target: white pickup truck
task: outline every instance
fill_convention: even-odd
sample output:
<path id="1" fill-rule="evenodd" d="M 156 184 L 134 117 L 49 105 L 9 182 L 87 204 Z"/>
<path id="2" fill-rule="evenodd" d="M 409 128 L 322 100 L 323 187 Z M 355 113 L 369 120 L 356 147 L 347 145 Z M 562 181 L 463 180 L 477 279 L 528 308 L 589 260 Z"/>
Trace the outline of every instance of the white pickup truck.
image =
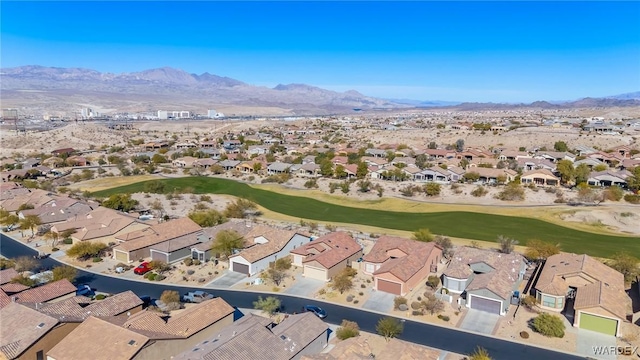
<path id="1" fill-rule="evenodd" d="M 214 298 L 214 296 L 206 292 L 202 291 L 197 291 L 193 292 L 190 292 L 183 296 L 182 301 L 186 303 L 199 303 Z"/>

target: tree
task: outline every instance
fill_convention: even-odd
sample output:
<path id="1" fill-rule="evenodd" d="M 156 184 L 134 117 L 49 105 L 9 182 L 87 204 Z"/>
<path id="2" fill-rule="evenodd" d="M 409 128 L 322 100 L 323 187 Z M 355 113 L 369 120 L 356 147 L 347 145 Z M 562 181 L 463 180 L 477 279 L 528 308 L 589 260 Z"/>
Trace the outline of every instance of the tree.
<path id="1" fill-rule="evenodd" d="M 434 242 L 438 245 L 443 249 L 443 255 L 446 259 L 450 259 L 454 252 L 453 250 L 453 246 L 452 242 L 449 237 L 438 235 L 436 236 L 435 237 Z"/>
<path id="2" fill-rule="evenodd" d="M 575 182 L 576 184 L 585 183 L 587 182 L 591 171 L 587 164 L 583 163 L 579 165 L 574 169 L 574 176 Z"/>
<path id="3" fill-rule="evenodd" d="M 376 330 L 378 334 L 384 337 L 387 342 L 392 338 L 394 338 L 401 334 L 403 330 L 403 324 L 398 319 L 390 317 L 384 317 L 379 320 L 376 326 Z"/>
<path id="4" fill-rule="evenodd" d="M 353 337 L 359 336 L 359 327 L 357 323 L 352 321 L 343 320 L 340 326 L 336 331 L 336 335 L 338 339 L 343 340 Z"/>
<path id="5" fill-rule="evenodd" d="M 420 229 L 419 229 L 413 233 L 413 240 L 425 242 L 430 242 L 434 240 L 434 236 L 430 231 L 430 230 L 426 228 L 422 228 Z"/>
<path id="6" fill-rule="evenodd" d="M 269 296 L 263 299 L 260 295 L 257 301 L 253 302 L 254 309 L 261 310 L 265 312 L 270 316 L 274 316 L 275 312 L 279 310 L 281 306 L 281 302 L 277 297 Z"/>
<path id="7" fill-rule="evenodd" d="M 444 311 L 445 307 L 443 302 L 437 298 L 436 298 L 435 294 L 431 293 L 426 296 L 424 300 L 422 300 L 421 305 L 423 309 L 433 315 L 440 312 Z"/>
<path id="8" fill-rule="evenodd" d="M 630 190 L 634 192 L 636 192 L 640 191 L 640 166 L 637 166 L 631 170 L 631 175 L 627 177 L 626 182 L 627 180 L 627 185 Z"/>
<path id="9" fill-rule="evenodd" d="M 181 299 L 179 294 L 178 291 L 168 290 L 164 290 L 161 295 L 160 299 L 167 307 L 167 309 L 172 310 L 176 310 L 180 308 L 180 301 Z"/>
<path id="10" fill-rule="evenodd" d="M 279 270 L 288 270 L 292 267 L 292 262 L 291 257 L 287 256 L 288 257 L 281 258 L 276 260 L 273 267 Z"/>
<path id="11" fill-rule="evenodd" d="M 87 260 L 87 259 L 100 256 L 108 247 L 106 244 L 98 242 L 80 242 L 70 247 L 66 252 L 67 256 L 81 260 Z"/>
<path id="12" fill-rule="evenodd" d="M 425 184 L 423 188 L 424 191 L 427 196 L 436 196 L 440 194 L 441 190 L 441 185 L 437 183 L 432 182 L 428 182 L 430 183 Z"/>
<path id="13" fill-rule="evenodd" d="M 427 166 L 428 159 L 427 155 L 423 154 L 419 154 L 421 155 L 416 156 L 415 161 L 415 165 L 422 170 L 424 170 Z"/>
<path id="14" fill-rule="evenodd" d="M 134 209 L 138 205 L 138 201 L 131 198 L 131 194 L 113 194 L 107 199 L 103 201 L 101 205 L 112 209 L 119 210 L 124 212 L 128 212 Z"/>
<path id="15" fill-rule="evenodd" d="M 474 352 L 469 355 L 468 360 L 492 360 L 492 359 L 486 349 L 485 349 L 481 347 L 477 347 L 474 351 Z"/>
<path id="16" fill-rule="evenodd" d="M 475 182 L 479 180 L 480 176 L 480 174 L 476 172 L 472 171 L 471 172 L 467 172 L 463 175 L 463 179 L 468 182 Z"/>
<path id="17" fill-rule="evenodd" d="M 57 266 L 52 269 L 53 276 L 52 277 L 52 281 L 56 281 L 66 279 L 71 282 L 75 281 L 77 274 L 77 269 L 71 266 L 65 265 Z"/>
<path id="18" fill-rule="evenodd" d="M 369 192 L 371 188 L 371 182 L 368 180 L 361 180 L 357 182 L 358 187 L 358 191 L 363 192 Z"/>
<path id="19" fill-rule="evenodd" d="M 347 177 L 347 174 L 344 166 L 340 164 L 338 164 L 335 168 L 334 173 L 335 177 L 339 179 L 342 179 Z"/>
<path id="20" fill-rule="evenodd" d="M 358 164 L 356 172 L 356 177 L 359 179 L 363 179 L 367 176 L 368 172 L 368 168 L 366 163 L 361 161 Z"/>
<path id="21" fill-rule="evenodd" d="M 57 232 L 51 231 L 51 229 L 50 229 L 44 234 L 44 238 L 48 240 L 51 240 L 51 244 L 50 245 L 52 248 L 56 246 L 60 236 Z"/>
<path id="22" fill-rule="evenodd" d="M 624 275 L 625 281 L 628 282 L 635 280 L 636 276 L 640 275 L 640 269 L 638 268 L 640 260 L 632 255 L 622 252 L 617 252 L 612 258 L 611 267 Z"/>
<path id="23" fill-rule="evenodd" d="M 352 278 L 355 274 L 353 273 L 353 269 L 345 268 L 337 275 L 333 279 L 331 285 L 332 289 L 340 292 L 341 294 L 353 288 L 353 283 Z"/>
<path id="24" fill-rule="evenodd" d="M 143 187 L 145 193 L 154 193 L 161 194 L 165 192 L 166 188 L 165 183 L 158 180 L 151 180 L 153 181 L 146 182 Z"/>
<path id="25" fill-rule="evenodd" d="M 4 226 L 11 226 L 16 224 L 20 222 L 20 220 L 18 216 L 14 214 L 10 214 L 7 210 L 2 209 L 2 213 L 0 213 L 0 224 Z"/>
<path id="26" fill-rule="evenodd" d="M 272 281 L 273 281 L 276 286 L 279 286 L 282 281 L 286 278 L 286 273 L 284 270 L 276 268 L 277 267 L 273 266 L 266 271 L 265 276 Z"/>
<path id="27" fill-rule="evenodd" d="M 459 153 L 460 152 L 464 151 L 464 147 L 465 143 L 463 139 L 458 139 L 456 142 L 456 149 Z"/>
<path id="28" fill-rule="evenodd" d="M 235 202 L 228 204 L 224 212 L 224 216 L 228 218 L 245 218 L 250 211 L 254 211 L 257 209 L 257 205 L 251 201 L 243 198 L 238 198 Z"/>
<path id="29" fill-rule="evenodd" d="M 21 228 L 25 229 L 28 228 L 32 231 L 32 235 L 35 235 L 34 228 L 37 226 L 41 225 L 41 221 L 39 217 L 36 215 L 26 215 L 21 221 L 20 219 L 20 224 Z"/>
<path id="30" fill-rule="evenodd" d="M 510 254 L 514 249 L 515 245 L 517 245 L 518 241 L 512 238 L 507 237 L 502 235 L 499 235 L 497 239 L 498 244 L 499 242 L 500 248 L 500 252 L 507 254 Z"/>
<path id="31" fill-rule="evenodd" d="M 529 260 L 538 262 L 546 259 L 551 256 L 560 253 L 560 248 L 559 244 L 555 244 L 537 239 L 531 239 L 527 241 L 527 248 L 524 255 Z"/>
<path id="32" fill-rule="evenodd" d="M 38 266 L 38 261 L 35 259 L 31 257 L 27 256 L 22 256 L 15 259 L 15 265 L 14 267 L 17 272 L 30 271 L 35 270 Z"/>
<path id="33" fill-rule="evenodd" d="M 30 287 L 32 287 L 36 285 L 36 280 L 24 275 L 25 274 L 21 274 L 11 279 L 11 283 L 16 283 Z"/>
<path id="34" fill-rule="evenodd" d="M 218 253 L 222 255 L 226 258 L 233 254 L 235 250 L 243 248 L 244 242 L 244 237 L 237 232 L 233 230 L 223 230 L 218 232 L 212 245 L 212 250 L 214 253 Z"/>
<path id="35" fill-rule="evenodd" d="M 571 182 L 574 179 L 575 175 L 575 170 L 572 162 L 568 160 L 561 160 L 557 162 L 556 168 L 557 170 L 560 175 L 561 181 L 566 184 Z"/>
<path id="36" fill-rule="evenodd" d="M 440 284 L 440 279 L 439 277 L 435 275 L 430 275 L 427 280 L 426 285 L 433 289 L 436 289 Z"/>
<path id="37" fill-rule="evenodd" d="M 212 227 L 223 223 L 228 220 L 218 211 L 214 209 L 207 209 L 209 210 L 197 211 L 193 211 L 188 214 L 188 217 L 193 221 L 202 227 Z"/>
<path id="38" fill-rule="evenodd" d="M 533 319 L 532 327 L 535 331 L 543 335 L 550 337 L 555 337 L 562 338 L 564 335 L 565 326 L 562 320 L 559 316 L 546 313 L 542 313 Z"/>
<path id="39" fill-rule="evenodd" d="M 562 141 L 557 141 L 556 143 L 555 141 L 554 147 L 555 151 L 562 152 L 566 152 L 569 150 L 567 145 L 566 142 Z"/>
<path id="40" fill-rule="evenodd" d="M 328 177 L 332 175 L 333 175 L 334 171 L 333 170 L 333 164 L 329 159 L 325 158 L 319 164 L 320 168 L 320 172 L 322 176 Z"/>

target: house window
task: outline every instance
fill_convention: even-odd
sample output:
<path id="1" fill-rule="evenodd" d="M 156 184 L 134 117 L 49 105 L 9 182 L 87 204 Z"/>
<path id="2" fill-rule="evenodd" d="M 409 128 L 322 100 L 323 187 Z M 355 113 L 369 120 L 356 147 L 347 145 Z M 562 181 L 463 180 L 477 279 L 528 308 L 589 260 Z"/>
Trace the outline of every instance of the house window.
<path id="1" fill-rule="evenodd" d="M 542 305 L 547 307 L 556 308 L 556 298 L 551 296 L 543 295 L 542 298 Z"/>
<path id="2" fill-rule="evenodd" d="M 36 360 L 44 360 L 44 354 L 43 350 L 41 350 L 36 353 Z"/>

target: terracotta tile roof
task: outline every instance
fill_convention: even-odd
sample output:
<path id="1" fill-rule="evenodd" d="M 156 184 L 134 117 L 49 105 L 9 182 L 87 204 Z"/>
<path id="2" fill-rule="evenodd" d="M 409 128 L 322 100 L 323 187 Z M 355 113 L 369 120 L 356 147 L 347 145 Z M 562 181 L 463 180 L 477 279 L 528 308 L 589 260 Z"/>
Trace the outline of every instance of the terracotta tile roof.
<path id="1" fill-rule="evenodd" d="M 9 283 L 5 284 L 0 286 L 0 287 L 5 293 L 10 294 L 17 293 L 28 289 L 31 287 L 22 284 L 16 283 Z"/>
<path id="2" fill-rule="evenodd" d="M 135 232 L 137 237 L 124 243 L 117 245 L 114 249 L 125 251 L 132 251 L 140 249 L 163 242 L 168 240 L 173 239 L 198 232 L 202 230 L 200 226 L 187 217 L 185 217 L 151 226 L 151 227 L 141 230 Z"/>
<path id="3" fill-rule="evenodd" d="M 6 269 L 0 270 L 0 285 L 3 285 L 9 283 L 14 277 L 18 276 L 18 272 L 13 268 L 8 268 Z"/>
<path id="4" fill-rule="evenodd" d="M 236 310 L 221 298 L 215 298 L 203 302 L 166 319 L 162 318 L 163 315 L 155 312 L 147 311 L 142 311 L 132 315 L 122 323 L 117 319 L 109 319 L 110 322 L 120 325 L 125 328 L 145 335 L 151 338 L 158 339 L 187 338 L 199 332 L 233 313 Z"/>
<path id="5" fill-rule="evenodd" d="M 333 232 L 316 239 L 306 244 L 291 251 L 291 253 L 305 256 L 303 263 L 312 261 L 316 261 L 327 269 L 329 269 L 339 263 L 359 252 L 362 251 L 362 247 L 346 232 Z"/>
<path id="6" fill-rule="evenodd" d="M 519 269 L 513 268 L 511 269 L 515 271 L 508 271 L 504 269 L 501 269 L 487 273 L 478 274 L 474 275 L 473 279 L 466 289 L 467 291 L 484 289 L 488 289 L 505 300 L 509 300 L 513 292 L 519 273 Z"/>
<path id="7" fill-rule="evenodd" d="M 421 269 L 428 265 L 427 260 L 433 251 L 442 251 L 442 249 L 433 242 L 428 243 L 399 237 L 385 236 L 378 237 L 374 246 L 370 252 L 363 257 L 363 261 L 372 263 L 383 264 L 374 274 L 375 275 L 386 273 L 390 273 L 403 281 L 407 281 Z M 390 252 L 396 249 L 407 255 L 393 259 Z"/>
<path id="8" fill-rule="evenodd" d="M 245 316 L 213 337 L 174 357 L 174 360 L 200 359 L 211 360 L 248 360 L 263 359 L 267 353 L 270 360 L 287 360 L 296 358 L 297 354 L 304 349 L 313 341 L 320 336 L 326 336 L 328 326 L 311 313 L 302 313 L 304 314 L 291 315 L 273 328 L 270 328 L 271 320 L 252 315 Z"/>
<path id="9" fill-rule="evenodd" d="M 601 307 L 622 319 L 626 318 L 629 299 L 625 292 L 624 278 L 622 274 L 587 255 L 581 255 L 569 253 L 562 253 L 549 257 L 546 261 L 534 288 L 544 293 L 558 296 L 567 294 L 570 285 L 575 286 L 569 279 L 574 276 L 581 276 L 581 278 L 593 280 L 590 284 L 583 286 L 577 286 L 577 290 L 574 308 L 578 310 L 593 307 Z"/>
<path id="10" fill-rule="evenodd" d="M 31 189 L 28 193 L 19 194 L 13 198 L 3 201 L 0 204 L 1 207 L 8 211 L 13 212 L 17 211 L 20 206 L 24 204 L 31 204 L 36 208 L 42 206 L 52 200 L 53 196 L 47 191 L 42 190 L 38 189 Z"/>
<path id="11" fill-rule="evenodd" d="M 471 264 L 484 263 L 491 267 L 497 271 L 503 269 L 510 273 L 515 272 L 511 269 L 519 269 L 524 260 L 522 256 L 516 253 L 504 254 L 497 251 L 467 247 L 457 248 L 450 264 L 444 272 L 444 275 L 450 277 L 458 279 L 467 279 L 473 272 L 470 266 Z M 518 271 L 516 270 L 516 276 Z"/>
<path id="12" fill-rule="evenodd" d="M 48 352 L 47 356 L 56 360 L 86 360 L 89 353 L 92 360 L 133 359 L 138 352 L 148 343 L 149 339 L 145 336 L 135 332 L 118 326 L 98 318 L 92 316 L 87 319 Z"/>
<path id="13" fill-rule="evenodd" d="M 203 229 L 204 236 L 210 240 L 201 243 L 192 247 L 202 251 L 210 250 L 217 235 L 220 231 L 227 230 L 231 230 L 235 231 L 243 237 L 247 234 L 252 230 L 252 226 L 247 226 L 247 224 L 244 220 L 234 219 L 230 219 L 230 220 L 222 224 L 212 227 Z"/>
<path id="14" fill-rule="evenodd" d="M 0 352 L 9 359 L 13 359 L 17 358 L 37 341 L 58 324 L 58 320 L 36 311 L 17 303 L 11 303 L 0 309 L 0 321 L 3 325 L 0 329 Z"/>
<path id="15" fill-rule="evenodd" d="M 80 296 L 53 303 L 44 304 L 38 305 L 36 309 L 41 312 L 65 322 L 80 322 L 90 316 L 103 317 L 116 316 L 124 313 L 143 304 L 141 299 L 131 291 L 126 291 L 106 298 L 102 300 L 93 301 L 88 298 Z"/>
<path id="16" fill-rule="evenodd" d="M 34 209 L 26 210 L 22 211 L 23 215 L 37 215 L 43 224 L 49 224 L 51 223 L 65 221 L 69 219 L 74 219 L 78 216 L 84 216 L 93 210 L 92 206 L 88 203 L 78 201 L 78 200 L 67 198 L 57 198 L 52 201 L 44 205 Z"/>
<path id="17" fill-rule="evenodd" d="M 52 231 L 61 232 L 70 229 L 77 229 L 78 231 L 72 235 L 73 237 L 80 240 L 88 240 L 112 235 L 132 224 L 138 220 L 114 210 L 103 207 L 99 207 L 84 215 L 80 215 L 75 218 L 62 223 L 56 224 L 52 227 Z"/>
<path id="18" fill-rule="evenodd" d="M 299 232 L 274 228 L 262 225 L 258 225 L 251 230 L 244 238 L 249 242 L 253 241 L 255 244 L 255 239 L 262 237 L 268 240 L 266 243 L 258 243 L 248 248 L 231 257 L 240 256 L 252 263 L 282 250 L 296 234 L 304 235 Z"/>
<path id="19" fill-rule="evenodd" d="M 202 233 L 195 233 L 168 240 L 155 245 L 151 246 L 150 250 L 151 249 L 157 250 L 165 253 L 169 253 L 183 249 L 187 248 L 191 248 L 195 245 L 201 243 Z"/>
<path id="20" fill-rule="evenodd" d="M 1 288 L 0 290 L 0 309 L 1 309 L 8 305 L 12 302 L 11 297 L 6 294 Z"/>
<path id="21" fill-rule="evenodd" d="M 76 287 L 66 279 L 48 283 L 44 285 L 26 290 L 22 292 L 15 294 L 16 301 L 20 303 L 44 303 L 69 294 L 76 292 Z"/>

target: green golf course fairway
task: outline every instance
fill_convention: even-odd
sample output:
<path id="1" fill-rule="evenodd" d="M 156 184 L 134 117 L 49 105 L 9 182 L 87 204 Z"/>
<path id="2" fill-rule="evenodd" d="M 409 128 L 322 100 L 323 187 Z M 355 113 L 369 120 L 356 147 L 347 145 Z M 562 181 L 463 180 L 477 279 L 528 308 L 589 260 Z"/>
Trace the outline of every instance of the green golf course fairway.
<path id="1" fill-rule="evenodd" d="M 526 241 L 535 238 L 560 244 L 562 250 L 580 254 L 584 253 L 597 257 L 609 257 L 615 253 L 621 251 L 634 256 L 640 256 L 640 238 L 598 234 L 576 230 L 536 219 L 529 218 L 459 211 L 428 213 L 399 212 L 363 209 L 330 204 L 309 198 L 279 194 L 275 192 L 253 188 L 245 184 L 231 180 L 207 177 L 188 177 L 156 180 L 163 183 L 167 192 L 188 188 L 196 194 L 226 194 L 249 199 L 269 210 L 294 217 L 326 222 L 348 223 L 408 231 L 414 231 L 420 228 L 428 228 L 433 233 L 459 238 L 495 241 L 499 234 L 519 240 L 520 245 L 526 245 Z M 113 194 L 144 192 L 145 181 L 96 192 L 91 195 L 97 197 L 107 197 Z"/>

